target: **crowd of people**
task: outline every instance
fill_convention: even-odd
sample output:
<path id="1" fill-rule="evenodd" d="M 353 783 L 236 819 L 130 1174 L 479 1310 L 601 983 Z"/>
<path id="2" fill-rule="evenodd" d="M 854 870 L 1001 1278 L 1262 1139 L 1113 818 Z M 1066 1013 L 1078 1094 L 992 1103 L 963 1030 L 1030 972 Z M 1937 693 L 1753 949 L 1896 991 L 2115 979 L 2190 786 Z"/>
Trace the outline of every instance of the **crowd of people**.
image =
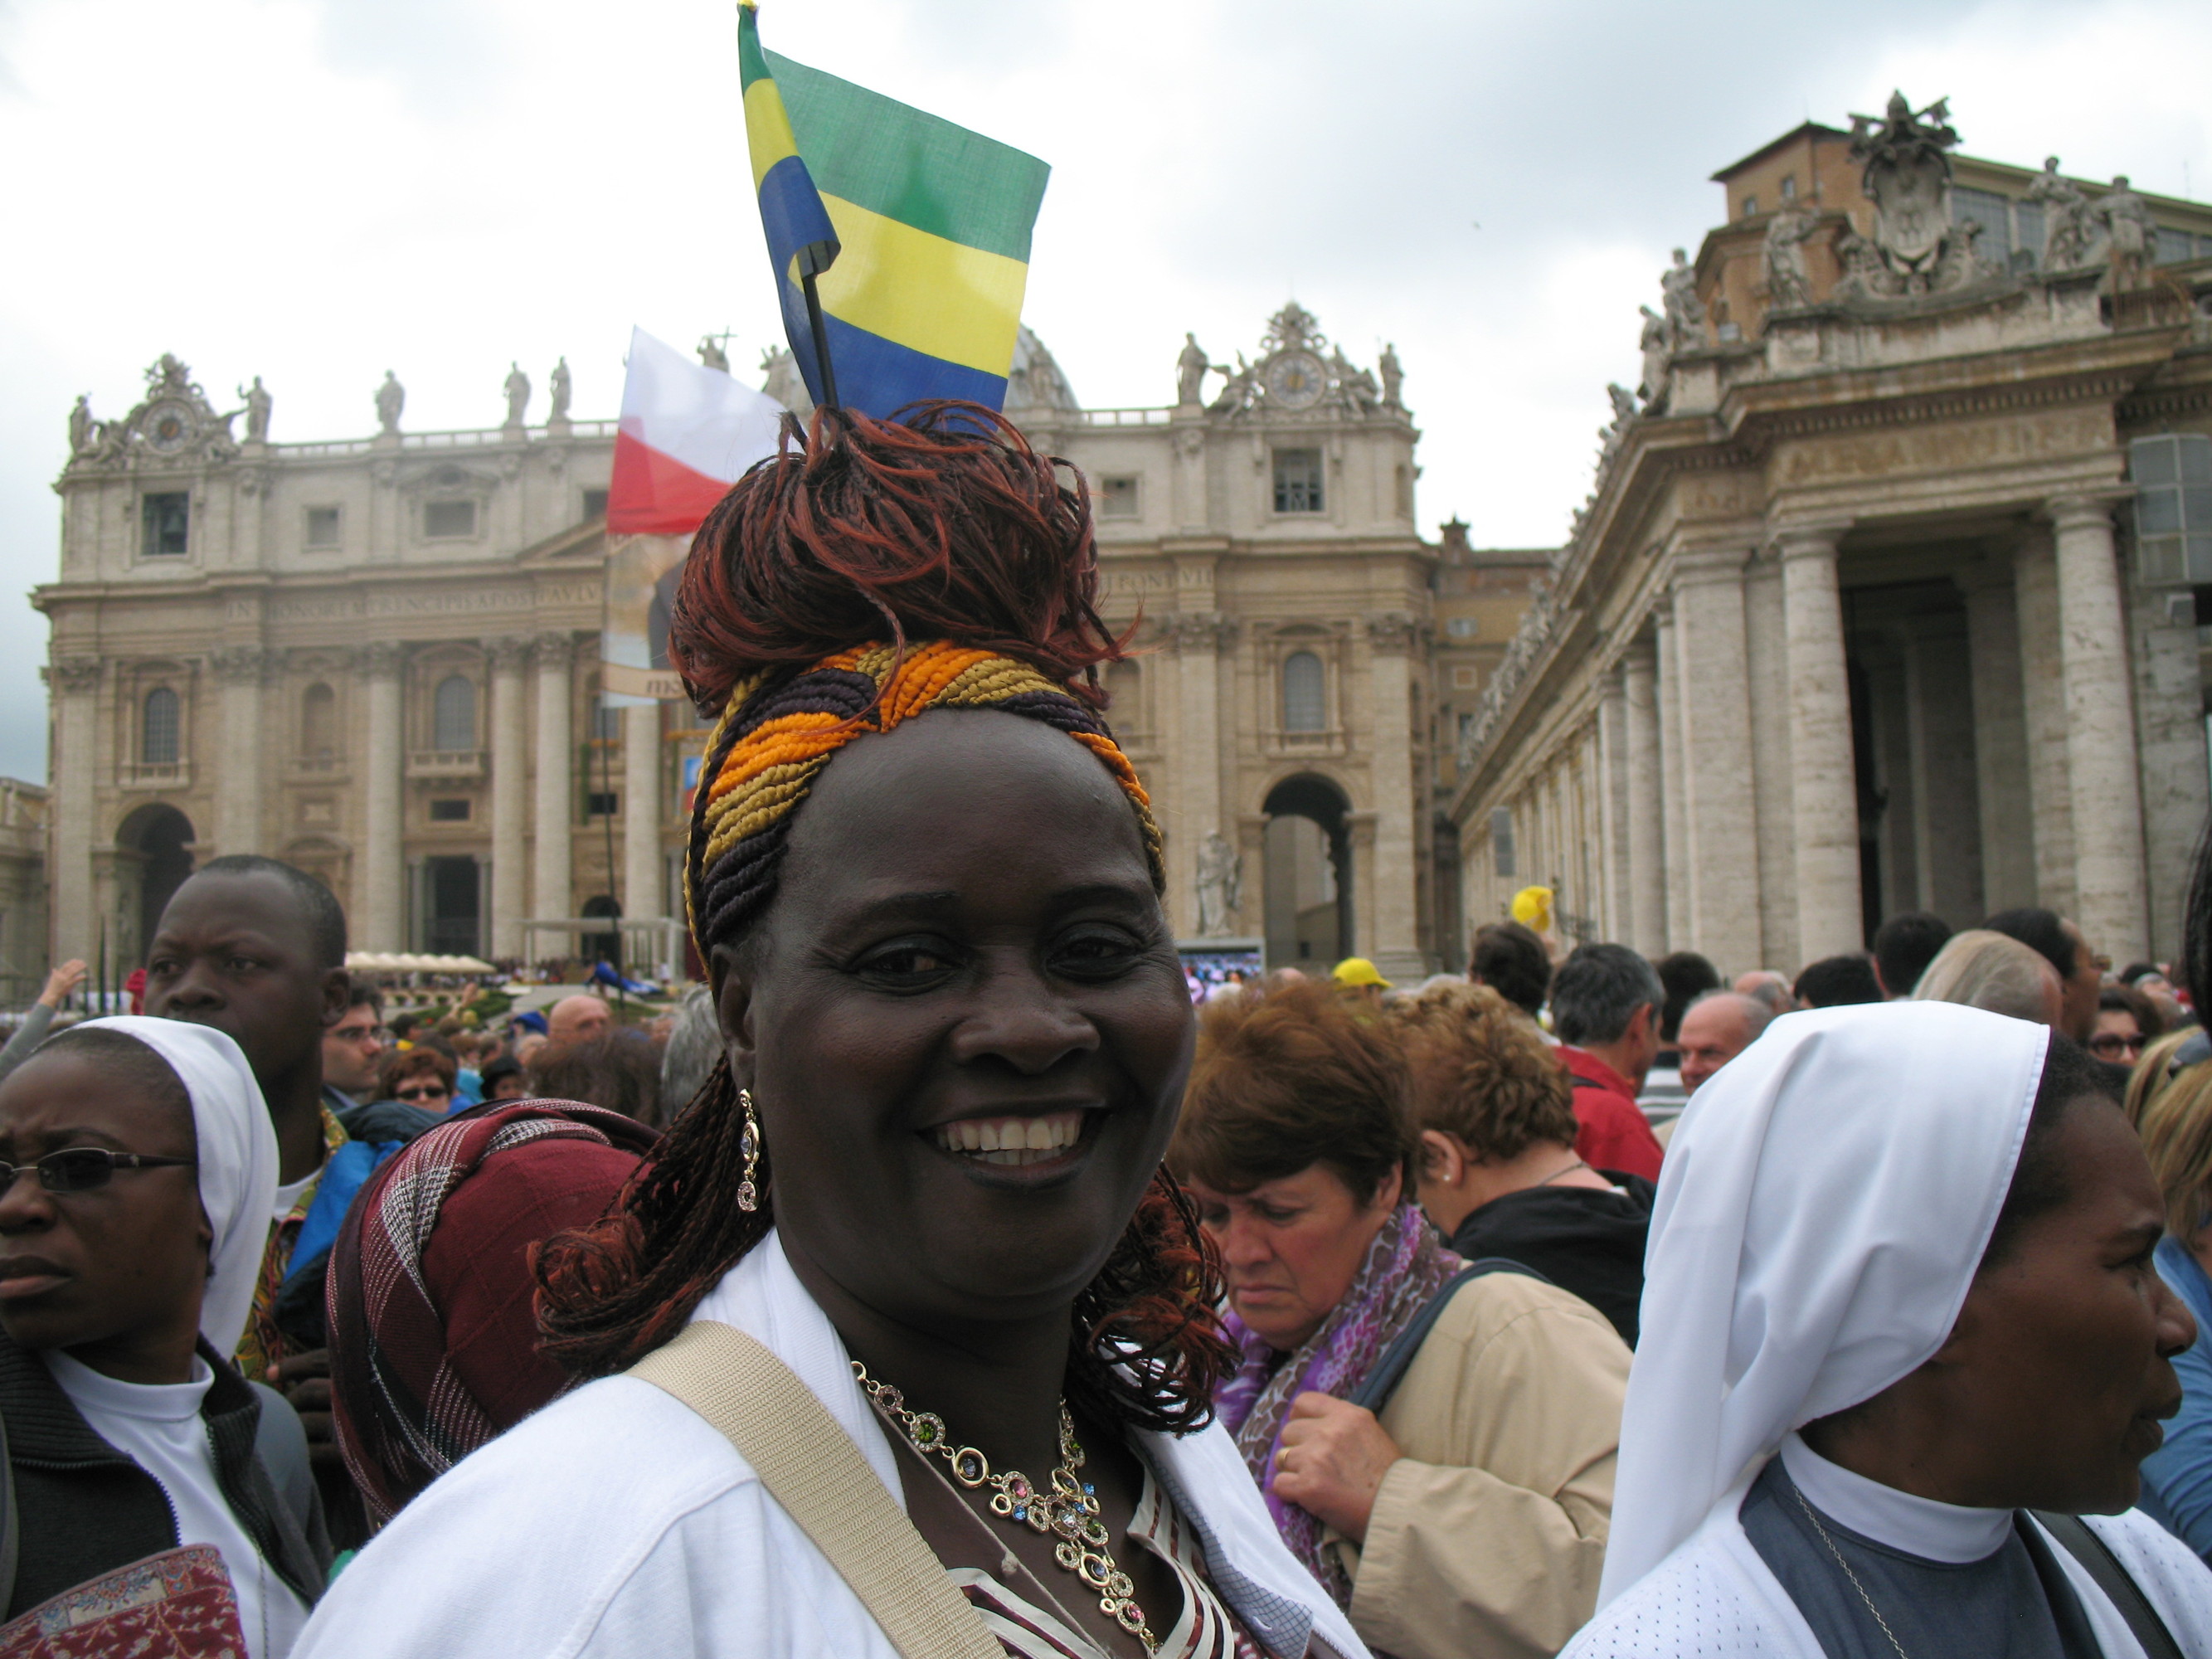
<path id="1" fill-rule="evenodd" d="M 709 979 L 645 1029 L 586 994 L 487 1031 L 394 1013 L 346 975 L 344 915 L 319 882 L 268 858 L 217 858 L 179 886 L 148 947 L 144 1012 L 31 1030 L 0 1054 L 0 1650 L 326 1656 L 1008 1656 L 1021 1659 L 1988 1654 L 2143 1658 L 2212 1652 L 2212 1043 L 2193 1013 L 2212 993 L 2212 836 L 2186 899 L 2185 961 L 2113 971 L 2070 921 L 2022 908 L 1957 933 L 1932 915 L 1892 917 L 1864 954 L 1724 977 L 1704 957 L 1553 939 L 1540 900 L 1474 931 L 1467 973 L 1393 987 L 1370 961 L 1191 984 L 1163 915 L 1164 837 L 1109 724 L 1097 671 L 1121 648 L 1099 619 L 1089 502 L 1006 423 L 961 405 L 890 426 L 831 410 L 737 486 L 701 530 L 674 610 L 670 655 L 714 725 L 684 866 L 685 900 Z"/>

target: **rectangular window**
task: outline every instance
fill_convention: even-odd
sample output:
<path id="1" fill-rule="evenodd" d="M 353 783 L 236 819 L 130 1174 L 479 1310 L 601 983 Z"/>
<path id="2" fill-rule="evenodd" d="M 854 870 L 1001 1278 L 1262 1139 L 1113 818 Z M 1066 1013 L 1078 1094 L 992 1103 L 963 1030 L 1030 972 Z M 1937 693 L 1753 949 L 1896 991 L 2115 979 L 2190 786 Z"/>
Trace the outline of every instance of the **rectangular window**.
<path id="1" fill-rule="evenodd" d="M 605 516 L 610 492 L 605 489 L 586 489 L 582 491 L 583 520 L 588 520 Z"/>
<path id="2" fill-rule="evenodd" d="M 1273 454 L 1273 485 L 1274 511 L 1279 514 L 1318 514 L 1323 510 L 1323 495 L 1322 456 L 1318 448 L 1279 449 Z"/>
<path id="3" fill-rule="evenodd" d="M 592 714 L 593 739 L 605 743 L 617 742 L 622 738 L 624 710 L 618 707 L 610 707 L 601 703 L 594 706 Z"/>
<path id="4" fill-rule="evenodd" d="M 184 556 L 188 550 L 190 494 L 180 492 L 149 493 L 143 499 L 143 556 L 148 557 Z"/>
<path id="5" fill-rule="evenodd" d="M 311 507 L 306 510 L 305 546 L 310 549 L 327 550 L 338 548 L 341 541 L 341 510 L 336 507 Z"/>
<path id="6" fill-rule="evenodd" d="M 2155 264 L 2178 264 L 2190 261 L 2194 257 L 2195 240 L 2186 230 L 2177 230 L 2159 225 L 2156 228 Z"/>
<path id="7" fill-rule="evenodd" d="M 619 792 L 588 792 L 586 796 L 586 817 L 592 818 L 616 817 L 619 811 Z"/>
<path id="8" fill-rule="evenodd" d="M 1953 190 L 1954 216 L 1960 224 L 1971 220 L 1979 222 L 1983 229 L 1977 244 L 1978 251 L 1986 258 L 2001 268 L 2008 266 L 2014 245 L 2009 199 L 1999 194 L 1961 186 Z"/>
<path id="9" fill-rule="evenodd" d="M 428 818 L 434 823 L 454 823 L 469 821 L 471 816 L 471 802 L 466 799 L 434 799 L 428 802 Z"/>
<path id="10" fill-rule="evenodd" d="M 1780 198 L 1786 203 L 1795 201 L 1797 192 L 1796 179 L 1792 175 L 1784 175 L 1780 183 Z"/>
<path id="11" fill-rule="evenodd" d="M 477 503 L 471 500 L 459 501 L 436 501 L 425 502 L 423 508 L 423 532 L 426 538 L 473 537 L 477 528 Z"/>
<path id="12" fill-rule="evenodd" d="M 1447 625 L 1448 635 L 1456 639 L 1470 639 L 1475 637 L 1479 631 L 1479 623 L 1477 618 L 1470 617 L 1460 617 L 1449 619 Z"/>
<path id="13" fill-rule="evenodd" d="M 2136 489 L 2134 507 L 2139 579 L 2149 586 L 2212 585 L 2212 435 L 2185 432 L 2136 439 L 2130 446 L 2130 476 Z"/>
<path id="14" fill-rule="evenodd" d="M 1747 196 L 1742 198 L 1741 216 L 1747 219 L 1756 216 L 1759 210 L 1758 199 L 1755 196 Z"/>
<path id="15" fill-rule="evenodd" d="M 1138 477 L 1133 476 L 1106 477 L 1100 481 L 1098 516 L 1104 518 L 1133 519 L 1139 516 Z"/>
<path id="16" fill-rule="evenodd" d="M 1493 871 L 1496 877 L 1510 878 L 1516 875 L 1516 856 L 1513 819 L 1510 809 L 1498 807 L 1491 814 L 1491 829 L 1493 848 Z"/>

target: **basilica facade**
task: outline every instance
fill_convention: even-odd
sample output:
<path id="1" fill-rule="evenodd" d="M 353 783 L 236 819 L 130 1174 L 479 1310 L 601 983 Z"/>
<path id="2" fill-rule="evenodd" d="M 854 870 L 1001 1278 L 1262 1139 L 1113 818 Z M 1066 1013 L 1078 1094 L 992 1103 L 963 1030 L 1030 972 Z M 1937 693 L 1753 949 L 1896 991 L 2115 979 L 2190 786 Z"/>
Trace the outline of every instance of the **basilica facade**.
<path id="1" fill-rule="evenodd" d="M 1808 124 L 1719 173 L 1728 212 L 1692 260 L 1680 251 L 1643 319 L 1644 384 L 1615 388 L 1593 489 L 1462 735 L 1451 802 L 1469 914 L 1499 914 L 1517 886 L 1552 884 L 1571 933 L 1704 952 L 1729 974 L 1860 949 L 1885 915 L 1932 909 L 1958 927 L 2015 904 L 2057 908 L 2116 960 L 2176 955 L 2187 862 L 2208 807 L 2205 635 L 2212 592 L 2212 209 L 2106 185 L 1959 155 L 1948 109 L 1898 99 L 1847 131 Z"/>
<path id="2" fill-rule="evenodd" d="M 50 620 L 51 796 L 46 821 L 52 949 L 136 963 L 167 896 L 197 863 L 231 852 L 268 853 L 319 875 L 342 896 L 356 948 L 532 960 L 611 951 L 646 968 L 678 965 L 679 855 L 706 720 L 685 704 L 603 708 L 598 662 L 613 423 L 571 420 L 561 368 L 550 415 L 532 422 L 526 377 L 510 375 L 504 423 L 475 431 L 409 431 L 396 377 L 376 392 L 377 434 L 326 443 L 271 440 L 271 394 L 256 381 L 236 413 L 219 412 L 179 361 L 162 358 L 130 413 L 105 422 L 79 402 L 64 474 L 60 573 L 34 597 Z M 1476 555 L 1424 542 L 1414 526 L 1415 442 L 1395 356 L 1355 367 L 1293 303 L 1231 365 L 1186 343 L 1170 405 L 1085 410 L 1043 345 L 1024 331 L 1006 406 L 1036 445 L 1081 470 L 1096 500 L 1108 619 L 1136 629 L 1134 655 L 1110 670 L 1113 721 L 1153 793 L 1168 846 L 1170 920 L 1186 940 L 1255 941 L 1279 963 L 1363 953 L 1403 975 L 1456 951 L 1458 856 L 1437 812 L 1437 756 L 1472 712 L 1482 653 L 1502 655 L 1506 623 L 1438 634 L 1438 573 Z M 1443 608 L 1476 614 L 1462 579 Z M 769 390 L 788 392 L 793 377 L 770 364 Z"/>

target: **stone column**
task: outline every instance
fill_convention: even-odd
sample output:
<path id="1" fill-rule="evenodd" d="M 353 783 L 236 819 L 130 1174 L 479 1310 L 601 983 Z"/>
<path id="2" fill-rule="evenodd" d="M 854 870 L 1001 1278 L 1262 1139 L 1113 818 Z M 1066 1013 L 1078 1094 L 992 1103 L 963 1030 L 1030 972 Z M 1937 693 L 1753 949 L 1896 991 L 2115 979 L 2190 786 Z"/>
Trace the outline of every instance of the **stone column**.
<path id="1" fill-rule="evenodd" d="M 1609 940 L 1632 938 L 1629 899 L 1628 703 L 1622 668 L 1617 663 L 1606 675 L 1597 723 L 1597 797 L 1599 804 L 1601 890 L 1599 923 L 1601 935 Z"/>
<path id="2" fill-rule="evenodd" d="M 94 885 L 94 846 L 109 840 L 96 826 L 96 785 L 100 764 L 98 703 L 103 666 L 97 655 L 56 657 L 46 672 L 53 704 L 49 770 L 52 793 L 47 842 L 47 869 L 52 895 L 49 919 L 49 961 L 57 963 L 76 957 L 91 962 L 96 957 L 99 925 Z"/>
<path id="3" fill-rule="evenodd" d="M 1763 957 L 1743 589 L 1746 553 L 1740 549 L 1686 550 L 1677 557 L 1674 583 L 1675 623 L 1681 666 L 1685 815 L 1688 847 L 1692 947 L 1710 957 L 1726 976 L 1759 966 Z"/>
<path id="4" fill-rule="evenodd" d="M 1659 613 L 1655 631 L 1659 744 L 1658 753 L 1662 835 L 1662 887 L 1664 902 L 1664 922 L 1661 943 L 1661 954 L 1688 946 L 1691 938 L 1688 838 L 1686 827 L 1680 651 L 1671 599 L 1667 609 Z"/>
<path id="5" fill-rule="evenodd" d="M 1413 757 L 1410 653 L 1418 629 L 1412 616 L 1390 611 L 1366 617 L 1373 744 L 1371 798 L 1375 818 L 1373 915 L 1366 931 L 1373 942 L 1372 958 L 1385 978 L 1413 981 L 1427 972 L 1418 932 L 1416 797 Z"/>
<path id="6" fill-rule="evenodd" d="M 2069 771 L 2067 722 L 2055 543 L 2048 528 L 2039 524 L 2029 528 L 2015 555 L 2015 602 L 2020 629 L 2020 656 L 2031 799 L 2036 903 L 2070 915 L 2075 910 L 2073 810 Z"/>
<path id="7" fill-rule="evenodd" d="M 502 636 L 487 641 L 490 665 L 489 734 L 490 763 L 490 878 L 491 954 L 501 958 L 520 958 L 525 948 L 520 925 L 528 914 L 527 858 L 528 767 L 525 673 L 532 654 L 532 641 L 526 636 Z"/>
<path id="8" fill-rule="evenodd" d="M 1790 706 L 1790 744 L 1799 961 L 1811 961 L 1864 949 L 1855 763 L 1837 555 L 1839 530 L 1822 527 L 1784 532 L 1780 538 Z"/>
<path id="9" fill-rule="evenodd" d="M 404 646 L 382 641 L 366 647 L 368 731 L 364 786 L 365 817 L 364 853 L 356 884 L 355 949 L 392 953 L 405 949 L 405 900 L 403 841 L 403 783 L 404 763 L 402 676 L 405 661 Z"/>
<path id="10" fill-rule="evenodd" d="M 2029 791 L 2029 766 L 2022 694 L 2020 628 L 2012 571 L 2003 566 L 1963 572 L 1960 580 L 1966 599 L 1971 667 L 1977 790 L 1985 911 L 1994 913 L 2035 902 L 2034 811 Z"/>
<path id="11" fill-rule="evenodd" d="M 2076 495 L 2053 500 L 2049 508 L 2056 535 L 2062 660 L 2067 722 L 2066 753 L 2073 806 L 2077 923 L 2094 948 L 2119 962 L 2141 957 L 2148 949 L 2140 772 L 2130 679 L 2129 649 L 2109 501 Z"/>
<path id="12" fill-rule="evenodd" d="M 537 684 L 536 781 L 534 807 L 535 857 L 532 908 L 537 920 L 573 917 L 575 908 L 572 889 L 572 825 L 576 809 L 572 726 L 572 668 L 575 647 L 566 632 L 539 635 L 536 643 Z M 538 947 L 550 955 L 553 947 L 541 939 Z M 572 954 L 572 939 L 560 954 Z"/>
<path id="13" fill-rule="evenodd" d="M 661 844 L 665 793 L 662 782 L 662 708 L 658 705 L 631 707 L 623 710 L 624 768 L 622 805 L 623 840 L 622 903 L 626 919 L 658 920 L 666 915 L 665 869 Z M 658 963 L 671 954 L 666 942 L 659 934 L 635 936 L 630 943 L 647 962 Z"/>
<path id="14" fill-rule="evenodd" d="M 1625 653 L 1621 668 L 1626 719 L 1626 914 L 1629 939 L 1637 950 L 1656 959 L 1666 950 L 1665 809 L 1662 798 L 1661 727 L 1657 695 L 1656 652 L 1652 643 L 1639 637 Z"/>
<path id="15" fill-rule="evenodd" d="M 1210 833 L 1226 830 L 1222 814 L 1220 781 L 1219 648 L 1231 624 L 1217 611 L 1180 612 L 1170 619 L 1176 659 L 1176 726 L 1178 739 L 1173 752 L 1172 788 L 1165 824 L 1170 879 L 1167 908 L 1170 922 L 1179 938 L 1194 938 L 1198 930 L 1196 896 L 1197 857 Z"/>
<path id="16" fill-rule="evenodd" d="M 215 841 L 220 855 L 258 853 L 264 793 L 262 774 L 261 707 L 270 662 L 269 654 L 257 646 L 222 647 L 211 654 L 211 664 L 220 684 L 223 751 L 214 771 L 217 789 Z"/>

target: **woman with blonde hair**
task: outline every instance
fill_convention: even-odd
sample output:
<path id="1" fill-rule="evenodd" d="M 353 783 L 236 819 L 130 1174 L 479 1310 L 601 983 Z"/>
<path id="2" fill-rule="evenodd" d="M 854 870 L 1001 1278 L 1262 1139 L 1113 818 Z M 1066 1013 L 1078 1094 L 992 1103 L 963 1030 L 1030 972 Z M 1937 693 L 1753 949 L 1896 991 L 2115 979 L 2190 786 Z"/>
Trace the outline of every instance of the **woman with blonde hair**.
<path id="1" fill-rule="evenodd" d="M 2006 935 L 1985 929 L 1971 929 L 1952 936 L 1930 963 L 1911 994 L 1913 1000 L 1955 1003 L 2057 1028 L 2063 1014 L 2063 988 L 2048 962 L 2036 951 Z"/>
<path id="2" fill-rule="evenodd" d="M 2139 1103 L 2137 1126 L 2165 1206 L 2166 1231 L 2154 1259 L 2160 1275 L 2191 1310 L 2200 1328 L 2197 1340 L 2174 1361 L 2184 1394 L 2180 1413 L 2167 1426 L 2164 1445 L 2143 1462 L 2144 1492 L 2140 1505 L 2207 1559 L 2212 1559 L 2212 1063 L 2171 1068 L 2172 1048 L 2154 1066 L 2148 1054 L 2135 1082 L 2154 1078 Z"/>

